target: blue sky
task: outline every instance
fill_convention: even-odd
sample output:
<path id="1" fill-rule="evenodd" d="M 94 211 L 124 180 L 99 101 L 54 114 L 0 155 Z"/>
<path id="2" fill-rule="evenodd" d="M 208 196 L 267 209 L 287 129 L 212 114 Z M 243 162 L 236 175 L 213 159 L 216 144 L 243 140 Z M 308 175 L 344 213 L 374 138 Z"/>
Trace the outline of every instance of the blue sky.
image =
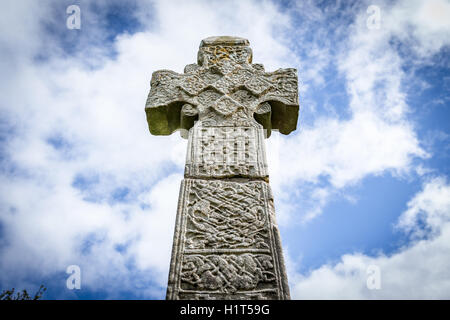
<path id="1" fill-rule="evenodd" d="M 48 287 L 46 299 L 164 299 L 179 187 L 182 177 L 187 143 L 177 133 L 167 137 L 149 135 L 143 110 L 152 72 L 163 68 L 181 72 L 186 64 L 195 62 L 200 40 L 213 35 L 233 35 L 249 38 L 255 62 L 264 64 L 267 71 L 289 66 L 299 69 L 300 115 L 298 129 L 287 137 L 276 133 L 266 141 L 270 176 L 287 267 L 292 299 L 337 299 L 450 298 L 450 186 L 449 182 L 450 130 L 450 57 L 450 2 L 445 0 L 361 1 L 334 2 L 330 1 L 98 1 L 5 1 L 1 2 L 0 63 L 0 182 L 0 288 L 37 289 L 42 282 Z M 67 6 L 77 4 L 81 11 L 81 30 L 66 29 Z M 66 286 L 68 265 L 81 266 L 81 290 L 69 290 Z M 380 269 L 381 289 L 367 289 L 367 268 L 374 265 Z M 379 29 L 369 28 L 367 8 L 373 4 L 380 9 Z"/>

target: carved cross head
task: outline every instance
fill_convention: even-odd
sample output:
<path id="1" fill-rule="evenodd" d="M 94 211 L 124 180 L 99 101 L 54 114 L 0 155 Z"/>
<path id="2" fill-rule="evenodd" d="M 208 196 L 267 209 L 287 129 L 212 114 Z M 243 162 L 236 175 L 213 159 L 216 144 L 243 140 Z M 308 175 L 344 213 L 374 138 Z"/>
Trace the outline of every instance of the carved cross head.
<path id="1" fill-rule="evenodd" d="M 153 73 L 151 81 L 151 89 L 146 104 L 146 115 L 151 134 L 158 135 L 168 135 L 177 130 L 181 129 L 182 136 L 187 137 L 187 131 L 198 121 L 202 126 L 227 127 L 237 127 L 262 126 L 266 131 L 268 137 L 273 129 L 287 135 L 296 129 L 299 108 L 298 99 L 298 82 L 296 69 L 290 68 L 277 70 L 273 72 L 265 72 L 263 65 L 259 64 L 252 64 L 252 52 L 247 39 L 237 37 L 221 36 L 208 38 L 201 41 L 196 64 L 190 64 L 186 66 L 183 75 L 169 70 L 160 70 Z"/>

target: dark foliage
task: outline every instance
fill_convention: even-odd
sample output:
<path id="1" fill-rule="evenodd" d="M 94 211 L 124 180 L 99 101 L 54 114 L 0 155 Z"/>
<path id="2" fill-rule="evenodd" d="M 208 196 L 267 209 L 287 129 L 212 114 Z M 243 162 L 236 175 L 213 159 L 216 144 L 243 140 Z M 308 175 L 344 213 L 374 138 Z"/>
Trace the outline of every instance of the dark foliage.
<path id="1" fill-rule="evenodd" d="M 34 295 L 35 296 L 30 296 L 28 292 L 25 290 L 19 291 L 15 293 L 15 289 L 13 288 L 10 290 L 5 290 L 1 293 L 0 294 L 0 300 L 37 300 L 41 299 L 41 298 L 47 289 L 44 285 L 41 285 L 38 290 Z"/>

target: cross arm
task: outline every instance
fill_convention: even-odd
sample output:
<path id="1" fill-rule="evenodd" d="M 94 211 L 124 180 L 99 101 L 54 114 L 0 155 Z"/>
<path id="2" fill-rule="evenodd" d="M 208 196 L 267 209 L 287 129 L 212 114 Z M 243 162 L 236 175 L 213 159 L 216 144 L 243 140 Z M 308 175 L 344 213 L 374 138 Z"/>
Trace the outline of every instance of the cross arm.
<path id="1" fill-rule="evenodd" d="M 194 121 L 198 118 L 196 111 L 191 105 L 193 102 L 191 96 L 189 95 L 176 84 L 184 75 L 168 70 L 160 70 L 154 72 L 152 75 L 150 92 L 148 96 L 145 108 L 149 130 L 152 135 L 169 135 L 179 129 L 188 129 L 192 126 Z"/>
<path id="2" fill-rule="evenodd" d="M 264 78 L 270 82 L 272 87 L 260 98 L 260 104 L 254 115 L 255 119 L 266 129 L 269 137 L 271 130 L 277 130 L 281 133 L 286 135 L 296 130 L 299 110 L 298 91 L 298 83 L 297 70 L 292 68 L 280 69 L 273 72 L 264 73 Z"/>

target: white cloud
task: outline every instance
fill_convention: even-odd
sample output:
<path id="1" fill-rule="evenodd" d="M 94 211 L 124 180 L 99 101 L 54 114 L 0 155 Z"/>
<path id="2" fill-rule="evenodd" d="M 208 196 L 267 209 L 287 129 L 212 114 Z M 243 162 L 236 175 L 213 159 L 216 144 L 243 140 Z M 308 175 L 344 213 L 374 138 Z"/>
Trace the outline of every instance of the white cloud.
<path id="1" fill-rule="evenodd" d="M 185 64 L 195 62 L 199 40 L 212 35 L 224 34 L 248 37 L 254 51 L 254 62 L 261 62 L 270 70 L 298 65 L 306 87 L 324 83 L 323 71 L 332 59 L 330 51 L 315 44 L 303 60 L 294 54 L 290 36 L 294 35 L 295 27 L 288 12 L 282 12 L 271 2 L 241 1 L 230 2 L 182 1 L 139 2 L 137 16 L 145 28 L 139 33 L 118 36 L 113 43 L 115 56 L 97 44 L 91 47 L 102 36 L 103 29 L 87 30 L 84 22 L 80 32 L 85 37 L 74 56 L 62 55 L 58 38 L 45 35 L 40 22 L 53 16 L 52 7 L 41 3 L 9 1 L 1 14 L 0 45 L 2 49 L 0 62 L 3 72 L 0 77 L 1 113 L 7 115 L 12 131 L 1 145 L 9 171 L 2 171 L 0 187 L 1 220 L 6 240 L 0 250 L 0 280 L 4 285 L 26 283 L 29 274 L 46 276 L 65 271 L 67 265 L 79 262 L 82 266 L 84 285 L 94 289 L 99 288 L 117 292 L 109 281 L 120 279 L 116 284 L 130 289 L 142 282 L 141 278 L 133 278 L 125 265 L 132 263 L 137 270 L 150 274 L 162 288 L 166 284 L 178 192 L 186 144 L 177 134 L 167 137 L 151 137 L 146 126 L 144 107 L 152 71 L 165 68 L 181 72 Z M 402 88 L 401 58 L 385 44 L 390 34 L 400 35 L 403 29 L 370 34 L 365 30 L 356 28 L 338 61 L 351 98 L 349 119 L 322 117 L 296 136 L 279 139 L 279 166 L 271 168 L 271 181 L 276 193 L 276 204 L 280 222 L 289 220 L 289 213 L 297 209 L 290 199 L 300 191 L 288 187 L 299 181 L 315 182 L 325 176 L 333 187 L 312 190 L 318 206 L 309 210 L 309 219 L 317 216 L 335 190 L 356 183 L 367 176 L 387 171 L 401 174 L 410 170 L 413 158 L 426 156 L 407 117 L 407 106 Z M 427 10 L 412 21 L 417 25 L 415 36 L 427 47 L 420 52 L 435 52 L 446 43 L 441 36 L 448 27 L 444 20 L 435 22 L 425 34 L 419 33 L 429 14 Z M 132 202 L 110 202 L 114 189 L 125 186 L 130 189 Z M 82 192 L 72 185 L 78 175 L 99 179 Z M 47 61 L 37 62 L 34 55 L 45 45 L 49 54 Z M 400 9 L 390 15 L 383 13 L 387 25 L 394 29 L 394 15 L 404 16 Z M 308 19 L 324 19 L 319 9 L 308 3 L 313 15 Z M 48 143 L 52 137 L 71 147 L 59 149 Z M 142 290 L 142 297 L 151 294 L 163 297 L 163 289 L 154 291 Z M 82 5 L 82 20 L 95 16 Z M 85 201 L 86 192 L 92 192 L 97 197 L 96 202 Z M 116 245 L 128 247 L 125 253 L 116 250 Z M 342 279 L 326 270 L 337 283 Z M 358 23 L 365 25 L 362 14 Z"/>
<path id="2" fill-rule="evenodd" d="M 402 65 L 413 62 L 405 60 L 389 42 L 394 37 L 399 38 L 421 58 L 429 58 L 450 42 L 448 19 L 433 20 L 435 16 L 448 11 L 449 3 L 442 1 L 401 1 L 391 6 L 382 6 L 382 29 L 375 31 L 366 30 L 365 25 L 367 17 L 364 12 L 357 17 L 348 41 L 343 47 L 338 65 L 342 74 L 346 77 L 350 103 L 350 118 L 341 120 L 327 117 L 319 119 L 310 127 L 304 128 L 302 134 L 290 139 L 284 139 L 278 148 L 280 152 L 279 168 L 284 168 L 275 174 L 280 180 L 274 182 L 277 189 L 285 188 L 280 182 L 299 180 L 309 182 L 317 181 L 326 176 L 331 184 L 327 193 L 319 186 L 311 192 L 312 198 L 319 189 L 322 196 L 318 198 L 316 207 L 302 214 L 304 221 L 317 216 L 325 205 L 330 193 L 361 181 L 364 177 L 389 172 L 402 175 L 413 170 L 428 170 L 420 164 L 416 167 L 413 162 L 415 157 L 424 158 L 430 156 L 421 146 L 412 123 L 408 121 L 409 111 L 404 86 L 407 77 L 402 70 Z M 381 253 L 374 257 L 358 253 L 344 254 L 338 264 L 327 264 L 304 275 L 295 272 L 296 266 L 292 259 L 288 259 L 292 298 L 300 299 L 449 299 L 450 285 L 448 273 L 450 266 L 450 225 L 448 221 L 450 214 L 450 187 L 443 178 L 430 180 L 408 204 L 408 209 L 399 217 L 398 228 L 411 235 L 411 244 L 388 256 Z M 367 285 L 367 267 L 377 265 L 381 271 L 381 290 L 368 290 Z"/>
<path id="3" fill-rule="evenodd" d="M 344 78 L 349 100 L 348 110 L 342 110 L 350 115 L 346 118 L 338 118 L 334 113 L 328 116 L 317 117 L 313 123 L 305 127 L 300 121 L 299 125 L 301 134 L 275 142 L 269 141 L 269 148 L 271 143 L 277 143 L 278 157 L 278 165 L 270 168 L 273 185 L 277 199 L 293 202 L 295 197 L 283 195 L 282 189 L 291 188 L 298 184 L 318 183 L 322 178 L 329 182 L 327 194 L 333 194 L 346 187 L 357 184 L 366 177 L 388 173 L 398 177 L 417 172 L 425 172 L 426 168 L 414 160 L 427 158 L 431 156 L 430 152 L 423 149 L 421 142 L 417 135 L 414 123 L 410 120 L 411 110 L 408 104 L 406 90 L 410 82 L 403 69 L 404 65 L 418 64 L 438 52 L 441 48 L 450 44 L 448 19 L 441 19 L 443 14 L 449 10 L 450 4 L 446 1 L 399 1 L 394 4 L 381 5 L 381 28 L 377 30 L 369 30 L 365 24 L 368 16 L 365 10 L 361 10 L 351 26 L 338 26 L 335 33 L 342 33 L 341 29 L 346 28 L 349 32 L 346 40 L 339 44 L 336 66 Z M 315 207 L 306 211 L 299 206 L 282 204 L 282 207 L 290 207 L 289 212 L 283 214 L 282 223 L 297 221 L 307 221 L 319 215 L 327 202 L 324 197 Z M 392 39 L 400 39 L 402 44 L 420 56 L 422 60 L 401 56 L 397 48 L 392 43 Z M 307 65 L 315 61 L 305 61 Z M 319 20 L 322 15 L 316 14 Z M 308 106 L 300 106 L 309 110 Z"/>
<path id="4" fill-rule="evenodd" d="M 0 81 L 2 94 L 1 111 L 8 123 L 6 137 L 2 142 L 3 162 L 6 166 L 0 176 L 0 218 L 4 240 L 0 252 L 0 282 L 6 287 L 23 287 L 29 283 L 30 274 L 36 279 L 64 273 L 68 265 L 80 264 L 82 272 L 82 287 L 109 292 L 109 297 L 117 297 L 119 291 L 130 290 L 144 298 L 152 295 L 163 298 L 169 265 L 178 194 L 187 143 L 176 134 L 169 137 L 152 137 L 148 131 L 144 110 L 151 74 L 154 70 L 166 68 L 181 72 L 186 64 L 195 62 L 200 39 L 211 35 L 226 34 L 248 37 L 254 49 L 255 60 L 263 62 L 269 67 L 280 67 L 292 53 L 271 31 L 289 24 L 288 18 L 271 3 L 237 1 L 232 5 L 221 2 L 158 2 L 151 4 L 139 2 L 138 18 L 148 18 L 146 12 L 152 12 L 152 21 L 142 20 L 143 25 L 153 27 L 131 35 L 120 35 L 112 44 L 117 53 L 111 56 L 105 48 L 93 48 L 104 29 L 89 30 L 85 20 L 79 33 L 83 43 L 72 56 L 62 53 L 58 28 L 53 35 L 44 33 L 40 23 L 53 17 L 55 8 L 48 4 L 38 4 L 39 9 L 31 13 L 29 7 L 12 1 L 7 4 L 12 10 L 2 10 L 2 23 L 9 22 L 0 35 L 0 45 L 5 49 L 19 51 L 16 55 L 4 56 L 0 61 L 11 61 L 15 67 L 6 65 L 8 72 L 2 73 Z M 130 195 L 126 202 L 115 201 L 113 195 L 116 188 L 128 187 Z M 44 38 L 48 60 L 36 61 L 35 55 L 41 47 Z M 86 3 L 81 3 L 82 20 L 94 16 Z M 65 281 L 55 284 L 64 291 Z M 132 289 L 153 282 L 138 291 Z M 74 184 L 81 176 L 85 181 Z"/>
<path id="5" fill-rule="evenodd" d="M 448 17 L 450 14 L 450 3 L 445 0 L 415 0 L 411 1 L 402 1 L 392 7 L 386 6 L 389 10 L 389 14 L 382 14 L 382 27 L 391 30 L 394 35 L 404 40 L 409 40 L 412 48 L 423 58 L 438 52 L 441 48 L 450 44 L 450 23 Z"/>
<path id="6" fill-rule="evenodd" d="M 423 233 L 429 228 L 433 231 L 427 239 L 416 240 L 391 255 L 380 254 L 374 257 L 358 253 L 342 255 L 340 262 L 334 265 L 328 264 L 322 266 L 305 275 L 295 273 L 295 264 L 290 259 L 288 265 L 291 288 L 291 296 L 296 299 L 450 299 L 450 278 L 448 272 L 450 268 L 450 185 L 442 178 L 438 178 L 425 183 L 422 190 L 408 203 L 408 208 L 399 219 L 399 229 L 408 233 L 412 229 Z M 367 286 L 367 280 L 369 276 L 366 269 L 372 265 L 379 267 L 380 272 L 381 288 L 377 290 L 369 290 Z M 423 226 L 416 218 L 420 212 L 423 216 Z"/>
<path id="7" fill-rule="evenodd" d="M 428 232 L 437 233 L 441 228 L 442 224 L 448 223 L 450 219 L 450 189 L 443 178 L 436 178 L 425 185 L 423 192 L 415 196 L 412 200 L 408 202 L 408 210 L 403 213 L 400 218 L 398 223 L 398 227 L 406 231 L 411 232 L 416 237 L 420 238 L 426 236 Z M 419 223 L 423 223 L 431 230 L 425 230 L 419 226 Z"/>
<path id="8" fill-rule="evenodd" d="M 354 183 L 371 174 L 379 174 L 386 170 L 407 170 L 414 156 L 425 156 L 424 151 L 419 147 L 417 138 L 412 129 L 407 123 L 395 125 L 385 122 L 372 112 L 358 112 L 349 120 L 339 120 L 327 118 L 318 120 L 312 128 L 304 128 L 301 134 L 292 139 L 285 139 L 279 149 L 281 154 L 282 170 L 272 175 L 286 181 L 299 178 L 308 181 L 316 181 L 321 175 L 328 176 L 332 185 L 338 188 Z"/>

